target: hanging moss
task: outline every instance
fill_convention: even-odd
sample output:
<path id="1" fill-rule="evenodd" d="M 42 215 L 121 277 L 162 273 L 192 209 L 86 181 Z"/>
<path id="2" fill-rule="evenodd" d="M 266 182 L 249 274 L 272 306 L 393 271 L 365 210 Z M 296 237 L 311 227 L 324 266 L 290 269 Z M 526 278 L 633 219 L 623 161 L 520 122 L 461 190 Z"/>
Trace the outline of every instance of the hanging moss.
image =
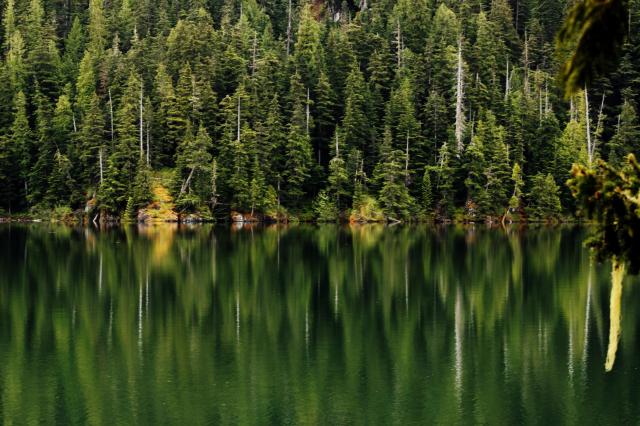
<path id="1" fill-rule="evenodd" d="M 609 340 L 606 360 L 604 369 L 608 372 L 612 370 L 615 360 L 621 329 L 621 306 L 622 284 L 625 273 L 625 265 L 614 258 L 612 266 L 612 285 L 610 301 L 610 323 Z"/>

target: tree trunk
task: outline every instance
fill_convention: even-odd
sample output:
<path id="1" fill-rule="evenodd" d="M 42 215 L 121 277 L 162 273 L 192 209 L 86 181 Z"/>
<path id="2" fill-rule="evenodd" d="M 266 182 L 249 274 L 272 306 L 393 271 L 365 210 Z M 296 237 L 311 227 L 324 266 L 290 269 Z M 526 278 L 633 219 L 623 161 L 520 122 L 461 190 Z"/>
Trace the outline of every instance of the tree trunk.
<path id="1" fill-rule="evenodd" d="M 288 5 L 288 18 L 287 31 L 286 48 L 287 58 L 290 54 L 291 35 L 292 29 L 292 0 L 289 0 Z"/>
<path id="2" fill-rule="evenodd" d="M 307 89 L 307 93 L 306 112 L 306 129 L 307 135 L 309 135 L 310 127 L 310 91 L 308 87 Z"/>
<path id="3" fill-rule="evenodd" d="M 463 149 L 463 141 L 464 123 L 463 106 L 464 96 L 463 92 L 464 88 L 463 80 L 464 76 L 463 73 L 462 46 L 462 37 L 460 36 L 458 40 L 458 56 L 457 75 L 456 98 L 456 110 L 455 133 L 458 153 L 461 153 Z"/>
<path id="4" fill-rule="evenodd" d="M 405 185 L 407 185 L 408 187 L 409 181 L 409 162 L 410 158 L 409 153 L 409 133 L 407 133 L 406 140 L 406 144 L 405 165 Z"/>
<path id="5" fill-rule="evenodd" d="M 140 98 L 139 107 L 139 132 L 140 152 L 140 156 L 142 160 L 144 157 L 144 138 L 143 115 L 143 87 L 141 82 Z"/>
<path id="6" fill-rule="evenodd" d="M 147 165 L 150 165 L 150 126 L 148 122 L 147 121 L 146 149 L 146 159 Z"/>
<path id="7" fill-rule="evenodd" d="M 185 182 L 183 184 L 180 191 L 180 195 L 183 195 L 187 188 L 189 187 L 190 183 L 191 180 L 195 170 L 195 168 L 194 166 L 191 170 L 189 175 Z"/>
<path id="8" fill-rule="evenodd" d="M 506 68 L 506 72 L 505 91 L 505 100 L 507 100 L 509 95 L 510 90 L 510 86 L 509 63 L 509 59 L 507 58 Z"/>
<path id="9" fill-rule="evenodd" d="M 110 119 L 111 139 L 112 143 L 114 140 L 114 125 L 113 106 L 111 92 L 111 91 L 110 87 L 108 91 L 109 99 Z"/>
<path id="10" fill-rule="evenodd" d="M 593 161 L 593 149 L 590 128 L 589 107 L 588 94 L 588 90 L 586 86 L 585 87 L 584 95 L 585 101 L 585 112 L 586 134 L 587 142 L 588 164 L 590 168 Z"/>
<path id="11" fill-rule="evenodd" d="M 240 142 L 241 134 L 241 98 L 239 94 L 238 97 L 237 116 L 237 141 Z"/>
<path id="12" fill-rule="evenodd" d="M 101 146 L 99 149 L 99 159 L 100 183 L 102 186 L 103 180 L 103 151 Z"/>

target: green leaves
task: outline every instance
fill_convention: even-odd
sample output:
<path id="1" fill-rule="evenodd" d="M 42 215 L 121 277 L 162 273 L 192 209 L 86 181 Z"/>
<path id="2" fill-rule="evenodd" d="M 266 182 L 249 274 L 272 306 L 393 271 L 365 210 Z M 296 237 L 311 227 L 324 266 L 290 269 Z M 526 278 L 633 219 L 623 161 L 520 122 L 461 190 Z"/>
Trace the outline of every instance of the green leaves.
<path id="1" fill-rule="evenodd" d="M 614 67 L 619 56 L 625 36 L 628 30 L 627 26 L 628 18 L 627 0 L 585 0 L 576 2 L 570 11 L 558 36 L 558 50 L 563 51 L 571 50 L 560 71 L 560 80 L 564 89 L 565 97 L 567 97 L 610 70 Z"/>

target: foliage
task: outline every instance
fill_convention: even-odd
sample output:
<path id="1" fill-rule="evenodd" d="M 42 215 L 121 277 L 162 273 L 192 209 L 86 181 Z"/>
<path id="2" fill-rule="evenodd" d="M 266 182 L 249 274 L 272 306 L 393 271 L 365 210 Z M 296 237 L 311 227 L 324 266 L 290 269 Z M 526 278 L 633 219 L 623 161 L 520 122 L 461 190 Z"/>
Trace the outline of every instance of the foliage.
<path id="1" fill-rule="evenodd" d="M 587 161 L 587 139 L 596 142 L 593 157 L 620 163 L 628 153 L 638 151 L 637 105 L 640 101 L 640 36 L 626 25 L 640 19 L 638 1 L 624 4 L 622 0 L 580 2 L 574 5 L 563 34 L 560 60 L 566 59 L 573 42 L 579 48 L 571 61 L 572 97 L 566 103 L 552 81 L 560 66 L 551 48 L 566 2 L 543 3 L 539 0 L 517 3 L 495 0 L 484 6 L 425 1 L 361 2 L 362 10 L 354 10 L 354 2 L 292 3 L 291 15 L 284 1 L 79 1 L 3 2 L 0 75 L 0 208 L 13 214 L 39 206 L 69 205 L 75 212 L 97 198 L 97 209 L 115 218 L 153 198 L 155 183 L 136 185 L 161 170 L 172 170 L 173 184 L 166 183 L 178 211 L 188 214 L 206 211 L 227 218 L 233 209 L 261 217 L 291 211 L 301 218 L 311 217 L 315 199 L 324 191 L 342 217 L 371 199 L 390 218 L 429 215 L 446 221 L 473 204 L 479 219 L 501 215 L 521 197 L 519 191 L 530 193 L 535 175 L 551 173 L 557 183 L 568 179 L 571 163 Z M 588 49 L 618 39 L 619 31 L 625 32 L 620 70 L 596 81 L 590 78 L 584 93 L 583 76 L 595 75 L 601 58 L 617 49 Z M 571 214 L 575 203 L 566 187 L 561 189 L 562 214 Z M 622 16 L 621 21 L 594 43 L 593 32 Z M 593 72 L 580 73 L 588 55 L 597 55 Z M 524 186 L 513 181 L 512 175 L 517 162 Z M 604 96 L 602 114 L 595 103 Z"/>
<path id="2" fill-rule="evenodd" d="M 325 190 L 321 190 L 314 202 L 314 210 L 317 216 L 319 222 L 333 222 L 337 221 L 339 213 L 336 204 L 335 200 Z"/>
<path id="3" fill-rule="evenodd" d="M 556 220 L 561 212 L 561 208 L 559 194 L 559 188 L 551 174 L 545 175 L 541 173 L 532 178 L 531 189 L 529 195 L 529 199 L 528 210 L 532 218 L 540 220 Z"/>
<path id="4" fill-rule="evenodd" d="M 566 95 L 576 91 L 599 76 L 610 70 L 620 53 L 625 36 L 627 32 L 628 12 L 626 0 L 588 0 L 575 3 L 566 18 L 558 37 L 560 48 L 572 49 L 567 62 L 562 66 L 560 76 L 565 88 Z"/>
<path id="5" fill-rule="evenodd" d="M 603 260 L 613 258 L 628 266 L 629 273 L 636 274 L 640 271 L 640 246 L 637 239 L 640 234 L 640 183 L 640 167 L 634 155 L 630 154 L 624 167 L 618 169 L 600 160 L 594 169 L 590 169 L 584 166 L 575 165 L 572 170 L 572 177 L 568 183 L 584 217 L 597 220 L 597 230 L 587 244 L 595 249 L 598 259 Z"/>

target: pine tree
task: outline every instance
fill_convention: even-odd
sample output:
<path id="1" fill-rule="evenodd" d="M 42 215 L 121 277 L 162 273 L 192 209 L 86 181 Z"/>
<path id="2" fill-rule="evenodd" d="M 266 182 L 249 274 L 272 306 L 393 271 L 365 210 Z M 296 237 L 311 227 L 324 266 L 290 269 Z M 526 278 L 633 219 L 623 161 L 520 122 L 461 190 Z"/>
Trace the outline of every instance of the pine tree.
<path id="1" fill-rule="evenodd" d="M 80 163 L 79 182 L 85 185 L 91 185 L 104 179 L 104 170 L 106 163 L 106 146 L 104 137 L 105 121 L 99 98 L 95 92 L 91 96 L 88 106 L 83 107 L 83 115 L 78 135 L 79 147 L 79 159 Z"/>
<path id="2" fill-rule="evenodd" d="M 57 150 L 53 159 L 53 169 L 48 181 L 47 195 L 47 199 L 51 201 L 53 205 L 63 206 L 67 205 L 73 201 L 72 197 L 75 190 L 75 181 L 72 175 L 72 164 L 68 157 L 64 155 L 58 150 Z"/>
<path id="3" fill-rule="evenodd" d="M 370 154 L 373 147 L 371 143 L 371 132 L 368 123 L 366 107 L 367 103 L 367 88 L 362 74 L 357 63 L 354 62 L 350 73 L 347 79 L 345 93 L 346 97 L 344 118 L 341 125 L 344 144 L 350 149 L 357 149 L 365 153 L 366 158 L 371 162 L 373 159 Z"/>
<path id="4" fill-rule="evenodd" d="M 65 40 L 64 53 L 61 60 L 61 76 L 65 79 L 64 83 L 74 83 L 78 75 L 79 69 L 83 53 L 85 41 L 82 24 L 80 19 L 77 15 L 73 21 L 72 27 Z"/>
<path id="5" fill-rule="evenodd" d="M 624 100 L 619 117 L 619 122 L 616 129 L 616 133 L 609 143 L 609 164 L 621 167 L 628 153 L 633 153 L 637 155 L 640 151 L 640 128 L 635 107 L 631 100 Z"/>
<path id="6" fill-rule="evenodd" d="M 6 56 L 6 61 L 7 71 L 15 93 L 26 90 L 27 81 L 27 66 L 25 62 L 25 43 L 20 31 L 16 29 L 11 36 L 9 42 L 9 49 Z"/>
<path id="7" fill-rule="evenodd" d="M 263 213 L 270 210 L 275 206 L 270 196 L 271 191 L 269 187 L 267 187 L 264 174 L 257 155 L 254 155 L 251 173 L 250 190 L 249 196 L 251 207 L 251 217 L 258 211 Z"/>
<path id="8" fill-rule="evenodd" d="M 10 160 L 9 163 L 11 167 L 9 173 L 12 198 L 8 204 L 11 210 L 16 211 L 26 206 L 26 200 L 29 193 L 28 182 L 29 172 L 31 164 L 32 140 L 32 136 L 28 121 L 26 108 L 27 106 L 26 98 L 23 92 L 18 92 L 14 100 L 14 120 L 10 130 L 9 155 Z"/>
<path id="9" fill-rule="evenodd" d="M 3 16 L 3 20 L 4 50 L 8 50 L 10 47 L 10 41 L 13 35 L 17 28 L 16 21 L 15 0 L 6 0 Z"/>
<path id="10" fill-rule="evenodd" d="M 326 73 L 323 70 L 320 74 L 315 92 L 315 101 L 313 106 L 314 126 L 314 147 L 316 152 L 320 151 L 321 157 L 327 158 L 327 153 L 326 148 L 334 131 L 335 125 L 335 94 Z"/>
<path id="11" fill-rule="evenodd" d="M 286 149 L 286 130 L 283 124 L 277 95 L 275 95 L 271 101 L 268 115 L 265 122 L 259 128 L 258 133 L 258 137 L 261 142 L 257 148 L 260 163 L 264 165 L 264 169 L 267 181 L 275 184 L 277 175 L 283 175 L 284 171 L 284 164 Z"/>
<path id="12" fill-rule="evenodd" d="M 510 199 L 509 204 L 509 208 L 513 211 L 517 210 L 521 206 L 522 202 L 523 190 L 524 182 L 521 168 L 518 163 L 515 163 L 513 167 L 511 178 L 513 185 L 513 192 Z"/>
<path id="13" fill-rule="evenodd" d="M 429 216 L 433 213 L 434 209 L 433 190 L 431 180 L 431 172 L 429 167 L 425 167 L 423 176 L 422 180 L 421 193 L 421 206 L 423 210 L 423 213 Z"/>
<path id="14" fill-rule="evenodd" d="M 570 120 L 567 124 L 559 139 L 556 142 L 555 156 L 553 176 L 556 182 L 565 182 L 570 176 L 570 171 L 573 163 L 578 163 L 587 164 L 587 156 L 585 146 L 585 128 L 577 120 Z M 572 207 L 574 202 L 573 198 L 568 188 L 563 185 L 561 188 L 560 197 L 562 205 L 566 207 Z"/>
<path id="15" fill-rule="evenodd" d="M 486 146 L 489 151 L 488 160 L 489 158 L 489 166 L 486 172 L 487 178 L 487 197 L 492 206 L 489 210 L 490 214 L 495 215 L 501 215 L 504 210 L 508 205 L 510 190 L 510 181 L 512 169 L 510 164 L 508 147 L 504 141 L 504 131 L 501 127 L 497 129 L 496 138 L 492 141 L 490 146 Z"/>
<path id="16" fill-rule="evenodd" d="M 97 57 L 101 56 L 106 47 L 107 39 L 107 25 L 104 13 L 102 0 L 89 0 L 88 15 L 89 15 L 88 32 L 88 49 Z"/>
<path id="17" fill-rule="evenodd" d="M 453 150 L 451 140 L 441 146 L 438 156 L 438 163 L 433 167 L 436 178 L 435 187 L 437 190 L 437 211 L 438 215 L 444 218 L 451 218 L 453 214 L 455 189 L 454 186 L 454 174 L 456 170 L 453 160 L 455 156 Z"/>
<path id="18" fill-rule="evenodd" d="M 151 169 L 145 160 L 146 159 L 140 158 L 137 165 L 135 178 L 132 185 L 131 194 L 129 198 L 127 207 L 129 219 L 136 220 L 138 211 L 146 206 L 152 200 L 151 183 L 152 174 Z"/>
<path id="19" fill-rule="evenodd" d="M 409 218 L 413 207 L 413 201 L 406 186 L 406 173 L 404 165 L 405 155 L 404 151 L 392 149 L 383 161 L 380 178 L 382 185 L 378 197 L 384 213 L 388 220 L 393 221 L 401 221 Z"/>
<path id="20" fill-rule="evenodd" d="M 339 212 L 336 206 L 335 199 L 329 194 L 327 190 L 321 190 L 314 201 L 314 210 L 316 214 L 318 222 L 335 222 L 339 216 Z"/>
<path id="21" fill-rule="evenodd" d="M 465 154 L 466 160 L 467 176 L 465 180 L 468 201 L 475 204 L 477 211 L 481 214 L 486 214 L 490 206 L 486 185 L 486 177 L 485 173 L 487 166 L 485 155 L 484 138 L 480 135 L 476 135 L 468 146 Z"/>
<path id="22" fill-rule="evenodd" d="M 379 182 L 380 188 L 378 196 L 382 210 L 387 219 L 391 221 L 401 221 L 409 218 L 413 207 L 414 201 L 409 192 L 406 185 L 407 177 L 405 166 L 406 153 L 400 150 L 393 148 L 390 129 L 387 127 L 385 131 L 385 136 L 382 148 L 382 161 L 375 170 L 374 179 Z"/>
<path id="23" fill-rule="evenodd" d="M 435 159 L 431 164 L 436 163 L 440 147 L 447 141 L 447 129 L 448 125 L 447 118 L 447 111 L 446 100 L 441 94 L 433 89 L 429 94 L 423 109 L 423 133 L 425 138 L 428 142 L 428 146 L 425 146 L 425 153 L 429 159 Z"/>
<path id="24" fill-rule="evenodd" d="M 348 183 L 348 176 L 345 161 L 340 157 L 336 155 L 329 163 L 329 171 L 327 192 L 333 197 L 337 212 L 342 211 L 347 206 L 351 204 L 345 199 L 349 196 Z"/>
<path id="25" fill-rule="evenodd" d="M 129 77 L 126 88 L 120 101 L 121 104 L 116 113 L 115 124 L 117 139 L 116 145 L 108 160 L 108 165 L 103 182 L 100 187 L 99 198 L 101 207 L 108 212 L 116 213 L 124 209 L 131 194 L 131 186 L 136 174 L 136 166 L 143 155 L 139 148 L 139 112 L 138 107 L 141 83 L 138 76 L 132 73 Z"/>
<path id="26" fill-rule="evenodd" d="M 252 205 L 251 182 L 251 173 L 250 175 L 252 153 L 251 150 L 255 137 L 255 133 L 245 124 L 241 131 L 241 138 L 236 139 L 231 142 L 230 147 L 231 160 L 230 163 L 231 168 L 227 182 L 230 193 L 231 209 L 246 212 L 250 210 Z"/>
<path id="27" fill-rule="evenodd" d="M 43 202 L 46 208 L 46 204 L 51 204 L 56 201 L 46 196 L 48 191 L 49 184 L 48 180 L 54 166 L 54 156 L 59 149 L 57 146 L 57 141 L 53 136 L 51 123 L 52 119 L 52 115 L 51 106 L 48 100 L 40 92 L 38 88 L 36 88 L 35 102 L 36 106 L 35 117 L 35 131 L 33 135 L 37 152 L 35 154 L 34 163 L 30 171 L 28 188 L 29 186 L 28 202 L 32 205 L 36 205 Z"/>
<path id="28" fill-rule="evenodd" d="M 421 136 L 420 124 L 416 118 L 415 106 L 413 96 L 413 84 L 408 77 L 404 77 L 399 81 L 397 89 L 392 90 L 391 96 L 387 105 L 386 124 L 391 130 L 395 149 L 403 150 L 408 157 L 409 171 L 410 172 L 409 179 L 410 181 L 411 174 L 423 169 L 428 160 L 425 156 L 425 151 Z"/>
<path id="29" fill-rule="evenodd" d="M 210 193 L 210 167 L 212 159 L 211 153 L 212 147 L 212 141 L 207 131 L 203 125 L 200 126 L 195 137 L 189 124 L 185 136 L 178 150 L 176 164 L 176 186 L 175 190 L 177 199 L 176 203 L 181 209 L 192 211 L 205 204 Z"/>
<path id="30" fill-rule="evenodd" d="M 320 38 L 320 27 L 312 13 L 311 4 L 307 3 L 302 8 L 300 15 L 300 21 L 294 51 L 294 62 L 296 70 L 300 73 L 304 86 L 314 91 L 318 83 L 319 76 L 323 63 L 323 50 Z"/>
<path id="31" fill-rule="evenodd" d="M 531 189 L 528 197 L 529 201 L 528 209 L 532 217 L 539 220 L 552 220 L 557 218 L 561 211 L 561 205 L 559 195 L 559 189 L 551 173 L 546 175 L 539 173 L 532 178 Z"/>
<path id="32" fill-rule="evenodd" d="M 78 76 L 76 84 L 76 104 L 78 108 L 81 120 L 84 115 L 91 107 L 92 98 L 96 91 L 96 78 L 94 68 L 94 59 L 90 51 L 86 51 L 80 62 Z"/>
<path id="33" fill-rule="evenodd" d="M 182 133 L 186 125 L 186 119 L 178 112 L 173 84 L 164 64 L 160 63 L 157 70 L 154 83 L 154 96 L 156 103 L 154 107 L 155 115 L 154 119 L 155 127 L 154 133 L 157 146 L 156 153 L 156 157 L 159 164 L 163 165 L 167 165 L 171 164 L 179 141 L 181 140 Z"/>
<path id="34" fill-rule="evenodd" d="M 285 149 L 285 158 L 283 176 L 285 180 L 285 186 L 286 198 L 289 205 L 296 206 L 300 204 L 301 199 L 305 194 L 305 190 L 304 186 L 309 176 L 313 161 L 312 156 L 312 150 L 310 137 L 306 130 L 306 121 L 304 105 L 298 100 L 294 105 L 293 113 L 289 125 L 288 138 Z"/>

